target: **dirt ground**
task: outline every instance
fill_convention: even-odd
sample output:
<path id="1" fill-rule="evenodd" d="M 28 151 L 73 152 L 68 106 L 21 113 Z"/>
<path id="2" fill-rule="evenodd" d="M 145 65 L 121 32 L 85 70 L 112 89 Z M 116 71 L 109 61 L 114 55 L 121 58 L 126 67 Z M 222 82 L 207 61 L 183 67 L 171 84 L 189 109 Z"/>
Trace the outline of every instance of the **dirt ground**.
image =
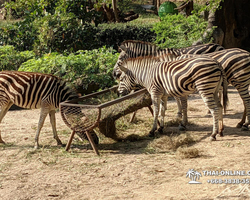
<path id="1" fill-rule="evenodd" d="M 57 147 L 52 135 L 48 117 L 40 135 L 40 141 L 41 149 L 33 150 L 35 133 L 39 116 L 39 110 L 25 110 L 9 111 L 1 124 L 2 136 L 7 145 L 0 145 L 0 200 L 7 200 L 46 200 L 73 199 L 71 200 L 88 199 L 169 199 L 250 199 L 250 189 L 249 184 L 243 184 L 242 181 L 249 183 L 250 178 L 247 174 L 250 169 L 250 159 L 249 138 L 250 132 L 243 132 L 235 127 L 240 119 L 243 108 L 242 102 L 235 89 L 229 88 L 229 94 L 230 103 L 227 113 L 224 117 L 225 128 L 223 137 L 217 137 L 217 141 L 210 142 L 209 138 L 212 128 L 212 118 L 206 114 L 206 109 L 201 99 L 195 94 L 190 97 L 188 113 L 190 124 L 186 133 L 179 133 L 177 127 L 171 126 L 164 129 L 164 135 L 154 139 L 146 138 L 136 141 L 115 142 L 101 136 L 99 148 L 100 156 L 95 155 L 88 142 L 81 142 L 78 137 L 74 138 L 70 151 L 66 152 L 63 147 Z M 178 155 L 179 149 L 166 149 L 154 146 L 154 142 L 162 140 L 169 135 L 177 135 L 188 135 L 196 141 L 179 148 L 196 150 L 199 154 L 191 158 L 184 158 Z M 123 131 L 125 135 L 130 133 L 144 135 L 148 133 L 152 124 L 152 116 L 146 107 L 137 113 L 135 123 Z M 59 112 L 56 114 L 59 137 L 65 144 L 68 140 L 70 131 L 63 122 Z M 176 104 L 173 100 L 168 102 L 167 121 L 174 120 L 176 113 Z M 196 180 L 201 184 L 190 184 L 191 179 L 187 174 L 192 169 L 200 174 Z M 203 171 L 210 173 L 238 173 L 246 173 L 242 176 L 228 176 L 216 175 L 206 176 Z M 207 183 L 216 179 L 224 183 Z"/>

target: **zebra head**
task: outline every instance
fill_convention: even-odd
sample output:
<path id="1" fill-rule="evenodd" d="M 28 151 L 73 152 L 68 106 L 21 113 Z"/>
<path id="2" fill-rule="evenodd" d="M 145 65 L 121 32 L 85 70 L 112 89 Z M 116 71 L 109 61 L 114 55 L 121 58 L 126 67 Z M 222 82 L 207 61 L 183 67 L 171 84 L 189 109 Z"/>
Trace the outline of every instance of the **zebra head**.
<path id="1" fill-rule="evenodd" d="M 137 81 L 132 74 L 131 71 L 127 70 L 125 73 L 123 70 L 120 76 L 119 81 L 118 91 L 119 95 L 124 96 L 128 94 L 133 90 L 135 90 L 135 91 L 144 88 L 140 85 L 139 85 Z"/>
<path id="2" fill-rule="evenodd" d="M 130 54 L 129 48 L 128 50 L 125 46 L 121 45 L 119 48 L 121 49 L 121 52 L 115 65 L 113 70 L 112 74 L 115 79 L 119 79 L 120 75 L 121 77 L 122 72 L 119 67 L 122 65 L 125 60 L 129 58 L 129 52 Z"/>

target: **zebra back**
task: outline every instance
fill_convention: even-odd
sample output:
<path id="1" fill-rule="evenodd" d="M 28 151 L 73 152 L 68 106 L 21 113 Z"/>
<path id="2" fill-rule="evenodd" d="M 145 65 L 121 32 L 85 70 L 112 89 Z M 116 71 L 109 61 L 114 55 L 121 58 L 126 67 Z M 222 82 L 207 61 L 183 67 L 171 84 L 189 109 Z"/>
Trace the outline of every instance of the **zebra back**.
<path id="1" fill-rule="evenodd" d="M 161 61 L 173 61 L 177 57 L 184 54 L 203 54 L 210 53 L 210 52 L 223 50 L 224 49 L 221 45 L 210 43 L 212 44 L 197 45 L 189 47 L 179 49 L 167 48 L 163 49 L 157 48 L 155 44 L 150 43 L 136 40 L 128 40 L 121 43 L 121 44 L 120 48 L 123 50 L 120 55 L 116 64 L 113 71 L 113 75 L 115 79 L 118 79 L 121 74 L 119 67 L 124 60 L 129 58 L 133 58 L 143 56 L 159 56 L 161 57 Z"/>
<path id="2" fill-rule="evenodd" d="M 51 106 L 51 107 L 58 108 L 60 102 L 77 97 L 78 96 L 66 86 L 66 83 L 59 78 L 55 76 L 47 74 L 28 72 L 6 71 L 2 71 L 0 74 L 0 107 L 10 101 L 19 106 L 25 108 L 41 108 L 41 103 L 45 103 Z"/>
<path id="3" fill-rule="evenodd" d="M 224 46 L 223 48 L 221 45 L 213 43 L 210 43 L 206 44 L 196 45 L 192 46 L 178 49 L 175 49 L 176 53 L 177 51 L 179 55 L 186 54 L 205 54 L 219 51 L 224 50 Z"/>

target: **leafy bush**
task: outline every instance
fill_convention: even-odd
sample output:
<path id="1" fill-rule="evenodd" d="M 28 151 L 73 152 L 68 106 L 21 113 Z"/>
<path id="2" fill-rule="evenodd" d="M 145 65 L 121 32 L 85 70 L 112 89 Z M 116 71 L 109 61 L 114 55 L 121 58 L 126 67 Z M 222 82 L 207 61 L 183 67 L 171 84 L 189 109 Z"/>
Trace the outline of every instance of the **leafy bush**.
<path id="1" fill-rule="evenodd" d="M 150 23 L 149 25 L 144 23 L 135 25 L 122 24 L 120 23 L 118 24 L 100 24 L 98 27 L 98 31 L 96 37 L 98 38 L 97 43 L 97 47 L 106 45 L 115 49 L 117 49 L 119 44 L 125 40 L 139 40 L 151 42 L 155 40 L 156 35 L 155 34 L 151 29 L 152 29 L 152 25 Z"/>
<path id="2" fill-rule="evenodd" d="M 79 89 L 79 87 L 86 89 L 92 84 L 96 85 L 102 89 L 106 87 L 110 87 L 114 85 L 115 81 L 112 76 L 112 71 L 115 64 L 118 58 L 118 54 L 111 48 L 104 47 L 99 49 L 95 49 L 91 51 L 79 51 L 74 54 L 73 53 L 67 56 L 60 54 L 56 53 L 46 54 L 39 59 L 34 58 L 22 64 L 18 71 L 26 71 L 46 73 L 55 75 L 61 77 L 68 82 L 69 82 Z"/>
<path id="3" fill-rule="evenodd" d="M 25 62 L 30 59 L 35 57 L 35 56 L 34 52 L 30 51 L 26 51 L 20 52 L 16 51 L 13 46 L 8 45 L 6 46 L 0 46 L 0 70 L 18 70 L 19 66 L 24 62 Z"/>
<path id="4" fill-rule="evenodd" d="M 12 24 L 13 23 L 10 23 L 0 28 L 0 45 L 12 45 L 14 46 L 16 50 L 23 51 L 28 50 L 32 50 L 33 48 L 34 41 L 37 39 L 37 30 L 33 27 L 33 23 L 31 23 L 29 19 L 24 19 L 26 20 L 16 22 Z"/>
<path id="5" fill-rule="evenodd" d="M 85 0 L 59 0 L 55 1 L 49 0 L 17 0 L 14 2 L 10 2 L 6 4 L 6 8 L 14 10 L 18 15 L 23 17 L 24 19 L 13 24 L 0 28 L 0 44 L 5 45 L 14 45 L 19 50 L 30 50 L 34 48 L 39 54 L 46 52 L 46 53 L 57 50 L 57 51 L 61 52 L 65 50 L 70 51 L 76 51 L 80 49 L 90 49 L 93 42 L 91 38 L 95 39 L 95 28 L 90 24 L 92 19 L 99 14 L 94 11 L 87 11 L 87 9 L 89 2 Z"/>
<path id="6" fill-rule="evenodd" d="M 95 33 L 96 27 L 86 23 L 82 25 L 73 13 L 65 14 L 61 14 L 57 13 L 53 15 L 48 14 L 48 15 L 44 17 L 34 21 L 34 26 L 38 31 L 39 34 L 37 35 L 38 39 L 34 45 L 34 50 L 39 53 L 55 51 L 61 52 L 65 51 L 71 52 L 75 52 L 78 50 L 83 49 L 88 50 L 93 48 L 95 37 Z"/>
<path id="7" fill-rule="evenodd" d="M 188 17 L 178 14 L 180 15 L 169 15 L 165 16 L 162 20 L 154 25 L 153 30 L 156 34 L 156 39 L 155 43 L 160 47 L 165 48 L 179 48 L 184 47 L 191 46 L 193 42 L 197 41 L 200 37 L 201 38 L 207 26 L 207 22 L 200 18 L 196 15 L 191 15 Z"/>

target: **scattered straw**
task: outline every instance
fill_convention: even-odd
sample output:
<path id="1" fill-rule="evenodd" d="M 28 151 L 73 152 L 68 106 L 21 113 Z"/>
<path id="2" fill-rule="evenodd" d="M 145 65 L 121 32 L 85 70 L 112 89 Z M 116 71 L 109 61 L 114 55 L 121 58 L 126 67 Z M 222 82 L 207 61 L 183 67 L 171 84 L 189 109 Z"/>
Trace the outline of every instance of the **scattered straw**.
<path id="1" fill-rule="evenodd" d="M 154 152 L 161 152 L 172 151 L 170 150 L 175 151 L 180 147 L 187 146 L 195 142 L 194 138 L 189 135 L 190 134 L 185 133 L 177 136 L 163 136 L 154 140 L 155 141 L 150 142 L 147 148 L 151 150 L 154 150 Z"/>
<path id="2" fill-rule="evenodd" d="M 199 151 L 199 150 L 193 147 L 181 147 L 179 148 L 178 148 L 176 152 L 176 156 L 182 159 L 189 158 L 195 158 L 200 156 Z"/>

